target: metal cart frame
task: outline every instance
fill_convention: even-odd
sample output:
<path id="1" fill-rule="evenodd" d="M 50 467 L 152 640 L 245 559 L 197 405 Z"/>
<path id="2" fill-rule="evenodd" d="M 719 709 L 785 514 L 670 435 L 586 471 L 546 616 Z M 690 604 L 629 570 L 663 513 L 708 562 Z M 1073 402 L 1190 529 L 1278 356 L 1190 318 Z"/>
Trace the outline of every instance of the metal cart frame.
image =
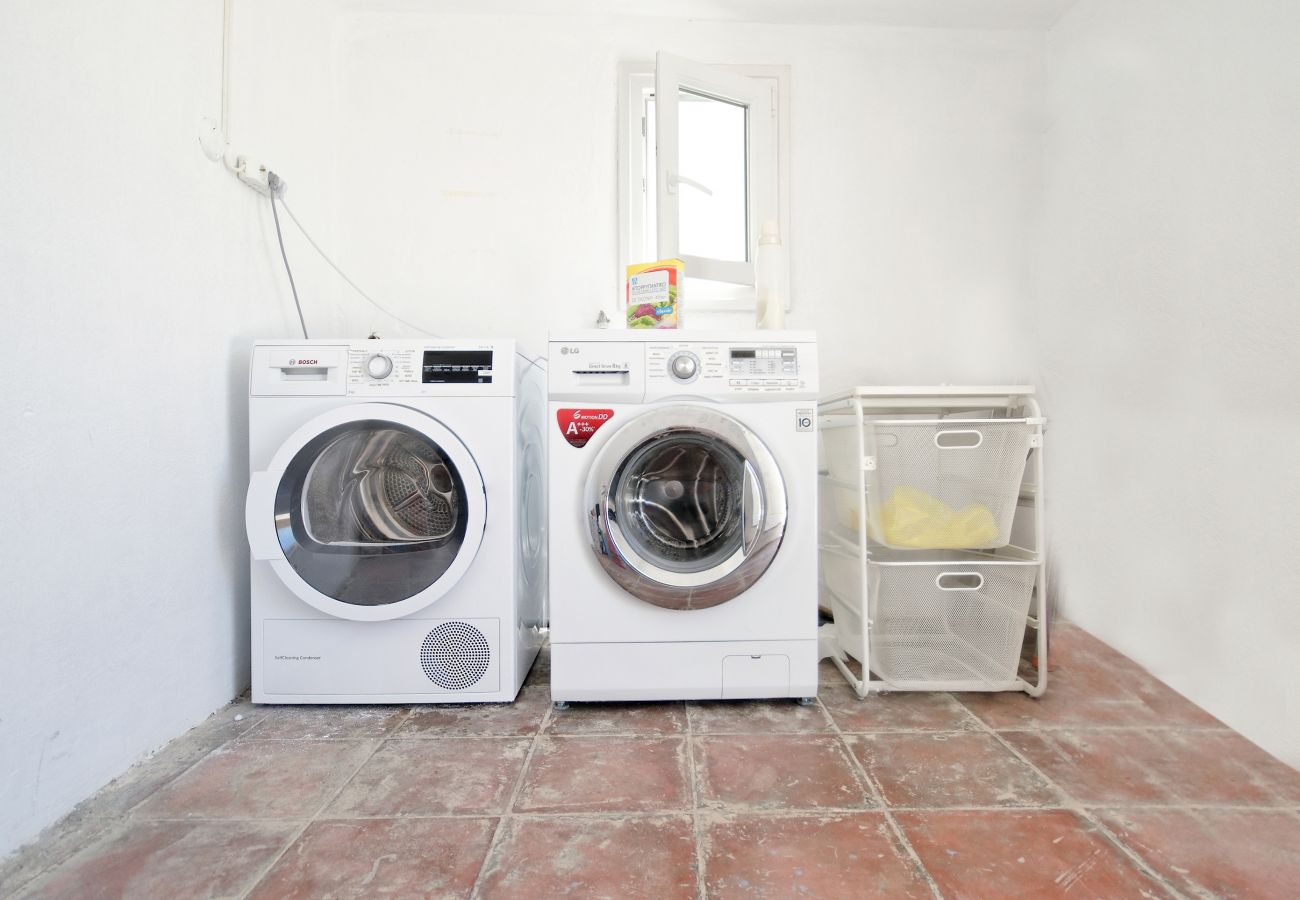
<path id="1" fill-rule="evenodd" d="M 859 387 L 825 397 L 818 405 L 818 431 L 841 428 L 856 428 L 859 462 L 856 483 L 832 477 L 828 470 L 818 470 L 821 485 L 855 490 L 858 501 L 857 541 L 849 541 L 825 528 L 820 529 L 818 550 L 848 558 L 857 562 L 861 597 L 837 599 L 849 606 L 860 604 L 861 677 L 851 670 L 847 654 L 836 639 L 832 661 L 861 699 L 873 692 L 900 690 L 974 690 L 971 684 L 930 682 L 917 688 L 870 680 L 870 580 L 867 573 L 872 549 L 868 537 L 867 473 L 876 468 L 876 458 L 868 453 L 864 428 L 870 417 L 911 414 L 932 415 L 938 419 L 957 413 L 984 410 L 1003 410 L 1008 418 L 1024 419 L 1037 426 L 1026 471 L 1027 478 L 1022 483 L 1017 512 L 1027 504 L 1034 510 L 1033 548 L 1009 547 L 1020 558 L 1037 562 L 1036 580 L 1027 625 L 1036 631 L 1037 678 L 1033 683 L 1019 676 L 1009 683 L 982 689 L 1022 691 L 1037 698 L 1046 691 L 1048 676 L 1048 605 L 1044 502 L 1043 433 L 1046 425 L 1032 386 L 954 386 Z"/>

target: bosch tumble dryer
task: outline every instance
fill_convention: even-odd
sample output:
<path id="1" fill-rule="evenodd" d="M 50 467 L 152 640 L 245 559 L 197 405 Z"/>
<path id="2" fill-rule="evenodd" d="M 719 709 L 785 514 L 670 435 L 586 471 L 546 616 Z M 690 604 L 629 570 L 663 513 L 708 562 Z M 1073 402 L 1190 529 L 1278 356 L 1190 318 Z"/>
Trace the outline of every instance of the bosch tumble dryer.
<path id="1" fill-rule="evenodd" d="M 512 341 L 267 340 L 254 344 L 250 375 L 250 483 L 245 507 L 251 551 L 252 692 L 256 703 L 415 703 L 513 701 L 543 641 L 545 590 L 544 384 L 542 370 L 521 360 Z"/>

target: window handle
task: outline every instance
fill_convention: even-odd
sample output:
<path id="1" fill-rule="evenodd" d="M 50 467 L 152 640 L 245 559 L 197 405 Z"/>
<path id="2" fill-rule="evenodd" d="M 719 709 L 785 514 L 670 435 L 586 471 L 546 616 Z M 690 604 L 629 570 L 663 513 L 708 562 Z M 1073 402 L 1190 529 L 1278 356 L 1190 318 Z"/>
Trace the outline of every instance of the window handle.
<path id="1" fill-rule="evenodd" d="M 713 196 L 713 191 L 706 185 L 698 181 L 674 172 L 668 172 L 668 193 L 677 193 L 677 186 L 680 184 L 685 184 L 694 188 L 709 196 Z"/>

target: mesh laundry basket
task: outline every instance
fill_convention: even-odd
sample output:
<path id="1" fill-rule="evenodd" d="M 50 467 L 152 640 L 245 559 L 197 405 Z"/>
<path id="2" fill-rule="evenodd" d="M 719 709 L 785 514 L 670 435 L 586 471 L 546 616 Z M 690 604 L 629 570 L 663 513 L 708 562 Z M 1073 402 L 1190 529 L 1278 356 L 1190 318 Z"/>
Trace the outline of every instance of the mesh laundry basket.
<path id="1" fill-rule="evenodd" d="M 1038 567 L 1037 561 L 985 557 L 979 554 L 909 553 L 870 560 L 868 567 L 870 607 L 870 668 L 884 680 L 899 687 L 986 690 L 1015 681 L 1028 612 Z M 847 607 L 841 644 L 847 651 L 860 650 L 859 623 L 855 610 Z M 837 634 L 840 624 L 840 609 L 836 609 Z"/>
<path id="2" fill-rule="evenodd" d="M 862 661 L 861 611 L 863 591 L 861 585 L 862 578 L 857 561 L 844 556 L 824 554 L 820 561 L 820 604 L 830 609 L 832 614 L 836 640 L 840 648 L 857 660 Z"/>
<path id="3" fill-rule="evenodd" d="M 873 541 L 894 549 L 994 549 L 1008 545 L 1026 460 L 1040 426 L 1031 420 L 881 419 L 865 423 L 867 455 L 875 457 L 875 467 L 867 472 L 869 534 Z"/>

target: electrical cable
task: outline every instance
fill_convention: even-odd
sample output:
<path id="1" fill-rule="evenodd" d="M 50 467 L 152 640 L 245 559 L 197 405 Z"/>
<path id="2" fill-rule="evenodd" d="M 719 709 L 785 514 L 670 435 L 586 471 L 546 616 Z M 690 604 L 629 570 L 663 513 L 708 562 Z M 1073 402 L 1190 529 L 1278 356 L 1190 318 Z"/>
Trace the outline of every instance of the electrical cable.
<path id="1" fill-rule="evenodd" d="M 442 335 L 437 334 L 421 327 L 397 315 L 376 301 L 351 279 L 325 252 L 306 230 L 287 203 L 280 197 L 280 203 L 289 217 L 309 244 L 343 281 L 372 306 L 392 319 L 428 337 L 444 339 Z M 546 367 L 539 364 L 547 361 L 547 356 L 530 357 L 516 349 L 516 355 L 528 362 L 530 367 L 535 365 L 546 372 Z"/>
<path id="2" fill-rule="evenodd" d="M 331 268 L 359 295 L 378 310 L 396 321 L 426 336 L 437 337 L 441 336 L 422 328 L 415 324 L 400 317 L 384 307 L 358 286 L 347 274 L 342 271 L 315 241 L 298 219 L 287 203 L 281 198 L 280 202 L 289 217 L 310 245 Z"/>
<path id="3" fill-rule="evenodd" d="M 537 366 L 541 371 L 546 372 L 547 367 L 539 364 L 547 361 L 547 356 L 530 357 L 518 350 L 514 350 L 515 354 L 526 361 L 528 365 L 523 372 L 527 372 L 532 366 Z"/>
<path id="4" fill-rule="evenodd" d="M 304 339 L 309 339 L 308 332 L 288 259 L 283 239 L 276 204 L 276 193 L 273 189 L 270 194 L 271 204 L 279 247 L 287 274 Z"/>

